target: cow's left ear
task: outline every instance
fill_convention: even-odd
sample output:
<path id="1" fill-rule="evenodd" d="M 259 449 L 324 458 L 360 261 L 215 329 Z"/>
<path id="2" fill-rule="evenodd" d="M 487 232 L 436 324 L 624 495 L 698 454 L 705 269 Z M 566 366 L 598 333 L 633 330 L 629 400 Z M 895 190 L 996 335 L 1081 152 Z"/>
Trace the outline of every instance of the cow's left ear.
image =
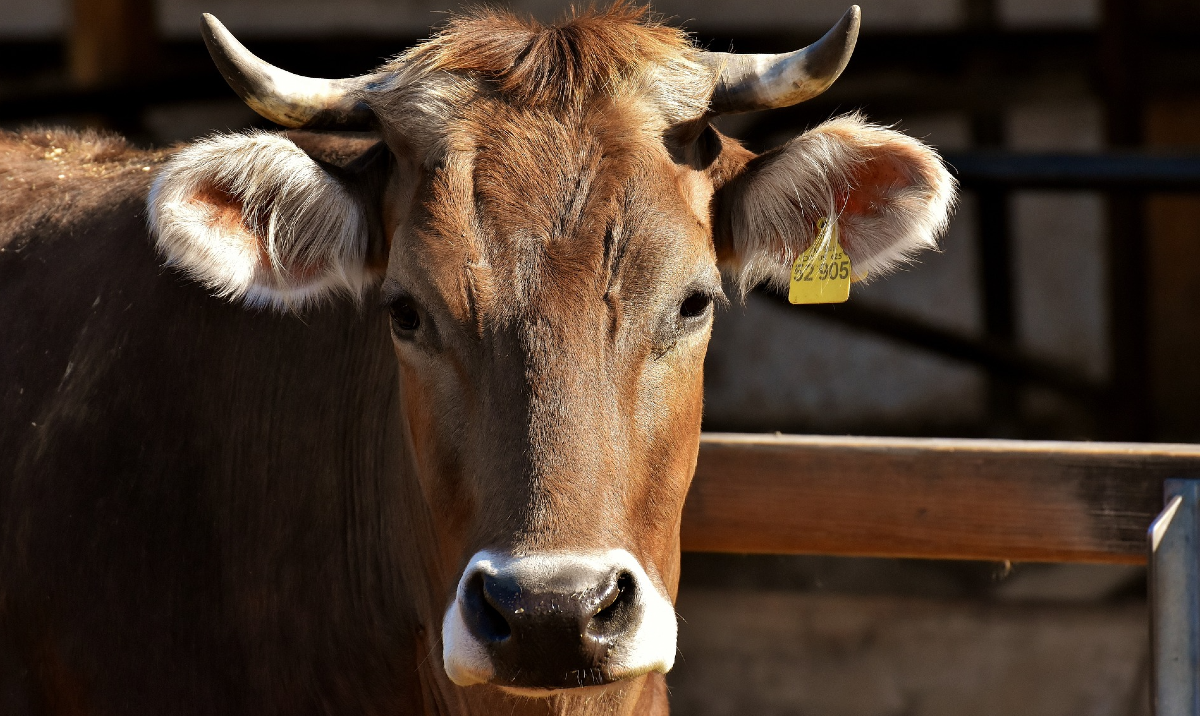
<path id="1" fill-rule="evenodd" d="M 296 309 L 340 291 L 357 298 L 382 270 L 380 255 L 379 194 L 386 179 L 390 157 L 385 145 L 375 145 L 344 166 L 317 160 L 286 136 L 263 132 L 217 136 L 194 144 L 171 157 L 155 180 L 149 199 L 149 219 L 158 249 L 168 264 L 179 268 L 220 296 L 242 300 L 249 305 Z"/>
<path id="2" fill-rule="evenodd" d="M 867 123 L 855 114 L 826 122 L 774 150 L 752 159 L 736 177 L 722 187 L 715 198 L 715 238 L 721 270 L 745 292 L 764 281 L 783 291 L 788 285 L 792 263 L 813 241 L 819 219 L 835 216 L 842 245 L 850 257 L 855 274 L 881 275 L 924 249 L 937 248 L 937 239 L 945 229 L 956 197 L 956 182 L 933 149 L 901 133 Z"/>

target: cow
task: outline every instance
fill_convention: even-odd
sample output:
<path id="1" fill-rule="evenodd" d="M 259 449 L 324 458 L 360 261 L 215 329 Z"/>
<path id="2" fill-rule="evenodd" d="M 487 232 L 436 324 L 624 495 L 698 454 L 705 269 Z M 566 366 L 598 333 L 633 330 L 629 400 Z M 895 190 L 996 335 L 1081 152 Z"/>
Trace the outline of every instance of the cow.
<path id="1" fill-rule="evenodd" d="M 702 412 L 702 366 L 716 305 L 762 284 L 782 288 L 823 220 L 835 223 L 856 272 L 876 277 L 936 243 L 955 201 L 955 182 L 931 147 L 854 115 L 838 116 L 759 156 L 712 127 L 717 115 L 790 106 L 823 92 L 846 67 L 861 20 L 855 6 L 818 43 L 780 56 L 702 51 L 686 34 L 620 4 L 544 25 L 490 9 L 456 16 L 437 34 L 366 76 L 332 81 L 296 76 L 254 57 L 211 15 L 202 31 L 217 67 L 247 105 L 285 129 L 215 135 L 184 146 L 149 151 L 104 134 L 35 129 L 0 137 L 0 699 L 4 714 L 666 714 L 666 674 L 675 660 L 681 512 L 697 458 Z"/>

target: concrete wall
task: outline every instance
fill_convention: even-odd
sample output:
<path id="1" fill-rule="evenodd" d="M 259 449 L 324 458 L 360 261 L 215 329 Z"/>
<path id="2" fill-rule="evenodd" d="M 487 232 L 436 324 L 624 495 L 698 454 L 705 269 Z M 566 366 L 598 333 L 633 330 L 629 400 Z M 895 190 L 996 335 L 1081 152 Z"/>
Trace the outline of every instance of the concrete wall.
<path id="1" fill-rule="evenodd" d="M 1148 636 L 1142 568 L 1095 565 L 989 565 L 983 563 L 767 556 L 686 555 L 678 608 L 681 617 L 679 657 L 669 678 L 674 713 L 680 716 L 819 716 L 1141 716 L 1148 713 Z"/>
<path id="2" fill-rule="evenodd" d="M 991 604 L 979 602 L 781 592 L 739 592 L 700 590 L 683 593 L 678 605 L 682 619 L 680 666 L 672 676 L 673 713 L 683 716 L 783 716 L 787 715 L 858 716 L 1134 716 L 1149 712 L 1145 676 L 1147 649 L 1145 608 L 1135 604 L 1107 607 L 1072 604 Z"/>

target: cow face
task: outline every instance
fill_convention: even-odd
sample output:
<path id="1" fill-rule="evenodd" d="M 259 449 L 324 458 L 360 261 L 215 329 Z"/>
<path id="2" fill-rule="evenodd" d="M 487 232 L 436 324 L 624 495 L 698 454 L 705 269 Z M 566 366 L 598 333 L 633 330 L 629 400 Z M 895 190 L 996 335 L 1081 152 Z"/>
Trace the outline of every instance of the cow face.
<path id="1" fill-rule="evenodd" d="M 707 208 L 713 191 L 708 175 L 674 161 L 654 118 L 635 103 L 603 103 L 577 112 L 515 110 L 484 99 L 451 128 L 445 153 L 421 171 L 409 213 L 390 220 L 391 256 L 382 289 L 389 308 L 418 475 L 452 554 L 467 558 L 443 630 L 447 673 L 459 685 L 491 681 L 522 688 L 566 687 L 602 683 L 670 667 L 675 653 L 672 596 L 677 571 L 679 514 L 695 462 L 701 413 L 702 365 L 715 303 L 723 296 Z"/>
<path id="2" fill-rule="evenodd" d="M 279 96 L 247 97 L 252 106 L 277 119 L 313 122 L 365 112 L 377 122 L 383 142 L 343 169 L 320 163 L 284 136 L 262 133 L 214 138 L 183 150 L 162 170 L 149 203 L 161 253 L 221 295 L 291 309 L 341 290 L 357 296 L 375 285 L 391 325 L 402 395 L 406 447 L 429 535 L 429 599 L 439 605 L 445 674 L 459 686 L 489 684 L 531 695 L 613 682 L 671 668 L 675 651 L 674 591 L 678 576 L 680 514 L 697 455 L 702 402 L 702 362 L 723 278 L 743 292 L 761 282 L 786 283 L 792 260 L 812 241 L 819 219 L 834 216 L 856 268 L 876 274 L 936 240 L 954 198 L 952 182 L 935 153 L 914 140 L 850 116 L 827 123 L 758 158 L 708 125 L 714 107 L 752 109 L 802 99 L 805 76 L 767 59 L 712 58 L 692 48 L 683 36 L 622 9 L 547 28 L 493 14 L 469 18 L 396 61 L 346 96 L 307 87 L 322 103 L 278 110 Z M 228 62 L 246 61 L 219 26 L 209 25 Z M 765 80 L 747 88 L 745 76 L 762 64 Z M 832 52 L 814 45 L 810 66 Z M 837 53 L 839 73 L 849 50 Z"/>

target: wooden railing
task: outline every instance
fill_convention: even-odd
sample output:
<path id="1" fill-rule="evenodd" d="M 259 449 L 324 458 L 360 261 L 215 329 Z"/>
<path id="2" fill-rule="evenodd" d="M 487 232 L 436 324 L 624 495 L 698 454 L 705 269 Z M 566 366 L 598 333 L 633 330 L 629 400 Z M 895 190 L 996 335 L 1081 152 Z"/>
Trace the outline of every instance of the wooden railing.
<path id="1" fill-rule="evenodd" d="M 1169 477 L 1200 477 L 1200 445 L 755 435 L 710 433 L 703 436 L 695 479 L 683 514 L 682 549 L 693 551 L 1138 564 L 1146 561 L 1146 530 L 1163 506 L 1163 481 Z"/>

